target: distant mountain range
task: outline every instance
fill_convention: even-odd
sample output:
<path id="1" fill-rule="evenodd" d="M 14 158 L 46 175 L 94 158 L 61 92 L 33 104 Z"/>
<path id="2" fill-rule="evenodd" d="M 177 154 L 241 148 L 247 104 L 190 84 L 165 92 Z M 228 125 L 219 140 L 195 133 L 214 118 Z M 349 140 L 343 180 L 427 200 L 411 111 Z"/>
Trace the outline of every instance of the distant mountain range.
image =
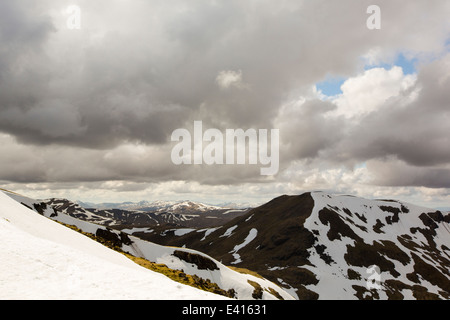
<path id="1" fill-rule="evenodd" d="M 266 299 L 436 299 L 450 299 L 450 213 L 392 200 L 374 200 L 342 195 L 338 196 L 322 192 L 310 192 L 299 195 L 278 197 L 261 206 L 252 209 L 238 210 L 203 205 L 192 202 L 167 203 L 152 207 L 143 202 L 143 207 L 154 208 L 147 212 L 131 207 L 127 209 L 87 209 L 66 199 L 35 200 L 13 194 L 9 195 L 31 209 L 44 216 L 76 227 L 84 232 L 96 235 L 101 241 L 110 243 L 136 257 L 142 257 L 156 263 L 164 263 L 171 268 L 206 279 L 217 284 L 225 291 L 233 293 L 235 298 Z M 236 270 L 247 274 L 243 279 L 235 274 Z M 249 273 L 257 276 L 249 279 Z"/>
<path id="2" fill-rule="evenodd" d="M 172 227 L 194 227 L 198 228 L 222 225 L 236 217 L 246 213 L 250 209 L 233 209 L 207 205 L 190 201 L 178 201 L 170 202 L 166 201 L 154 202 L 148 202 L 144 201 L 137 203 L 126 202 L 119 204 L 111 204 L 100 206 L 96 208 L 89 208 L 83 207 L 79 204 L 66 199 L 54 199 L 42 200 L 42 202 L 64 213 L 83 220 L 101 224 L 117 228 L 132 227 L 151 227 L 171 224 Z"/>
<path id="3" fill-rule="evenodd" d="M 102 210 L 113 209 L 118 209 L 139 211 L 152 212 L 161 212 L 184 213 L 187 211 L 206 211 L 226 209 L 249 209 L 258 205 L 247 203 L 239 203 L 227 202 L 216 205 L 205 204 L 188 200 L 179 200 L 169 201 L 165 200 L 157 201 L 147 201 L 143 200 L 138 202 L 105 203 L 96 203 L 77 201 L 75 202 L 84 208 L 93 208 Z"/>

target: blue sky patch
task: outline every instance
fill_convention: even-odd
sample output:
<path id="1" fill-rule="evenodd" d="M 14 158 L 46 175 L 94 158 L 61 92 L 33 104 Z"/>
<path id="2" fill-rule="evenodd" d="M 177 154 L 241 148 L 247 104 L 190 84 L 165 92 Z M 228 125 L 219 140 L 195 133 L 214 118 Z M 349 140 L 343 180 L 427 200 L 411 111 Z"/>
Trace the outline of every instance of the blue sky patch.
<path id="1" fill-rule="evenodd" d="M 366 65 L 364 69 L 368 70 L 376 68 L 383 68 L 389 70 L 394 66 L 398 66 L 402 68 L 405 75 L 409 75 L 417 73 L 416 65 L 417 61 L 417 58 L 410 59 L 406 58 L 404 54 L 399 54 L 396 58 L 396 60 L 391 64 L 386 63 L 374 65 Z M 324 96 L 330 97 L 338 95 L 343 93 L 341 87 L 348 78 L 344 77 L 336 76 L 327 76 L 325 80 L 318 83 L 316 85 L 317 90 L 321 92 Z"/>
<path id="2" fill-rule="evenodd" d="M 395 63 L 389 64 L 385 63 L 383 64 L 366 66 L 364 70 L 369 70 L 375 68 L 383 68 L 387 70 L 390 70 L 393 66 L 397 66 L 402 67 L 404 75 L 409 75 L 417 73 L 416 65 L 417 59 L 410 59 L 406 58 L 404 54 L 399 54 L 394 62 Z"/>
<path id="3" fill-rule="evenodd" d="M 341 89 L 342 84 L 347 80 L 347 78 L 341 77 L 327 77 L 327 79 L 321 82 L 316 84 L 316 86 L 317 90 L 323 92 L 321 93 L 327 96 L 334 96 L 343 93 Z"/>

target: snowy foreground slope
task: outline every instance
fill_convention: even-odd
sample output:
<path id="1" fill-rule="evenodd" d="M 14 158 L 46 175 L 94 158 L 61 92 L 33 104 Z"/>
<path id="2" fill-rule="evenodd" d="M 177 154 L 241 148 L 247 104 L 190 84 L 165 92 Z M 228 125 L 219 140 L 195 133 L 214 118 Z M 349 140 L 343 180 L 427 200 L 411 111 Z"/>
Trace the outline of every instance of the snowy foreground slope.
<path id="1" fill-rule="evenodd" d="M 109 249 L 98 243 L 84 236 L 42 216 L 29 209 L 0 192 L 0 233 L 2 237 L 0 244 L 0 299 L 196 299 L 223 299 L 224 297 L 196 289 L 173 281 L 161 274 L 156 273 L 139 266 L 121 254 Z"/>
<path id="2" fill-rule="evenodd" d="M 254 299 L 255 285 L 261 289 L 259 299 L 293 299 L 291 295 L 275 284 L 267 280 L 234 271 L 208 256 L 199 252 L 183 248 L 167 247 L 148 242 L 115 230 L 73 217 L 49 207 L 42 202 L 12 193 L 0 193 L 0 234 L 7 234 L 8 244 L 0 252 L 2 263 L 0 271 L 0 298 L 43 298 L 158 299 L 223 299 L 223 296 L 208 293 L 175 282 L 162 275 L 140 267 L 123 255 L 105 247 L 91 239 L 55 222 L 54 220 L 76 227 L 85 232 L 107 240 L 123 251 L 159 264 L 166 264 L 170 269 L 181 270 L 188 275 L 194 275 L 217 284 L 221 289 L 232 292 L 235 299 Z"/>

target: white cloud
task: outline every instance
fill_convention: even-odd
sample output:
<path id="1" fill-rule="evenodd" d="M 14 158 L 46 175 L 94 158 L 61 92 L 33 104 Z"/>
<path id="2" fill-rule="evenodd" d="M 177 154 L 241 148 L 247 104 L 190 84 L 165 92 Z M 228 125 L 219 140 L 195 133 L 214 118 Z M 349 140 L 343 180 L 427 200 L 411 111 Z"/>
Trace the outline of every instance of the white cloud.
<path id="1" fill-rule="evenodd" d="M 235 87 L 240 89 L 245 87 L 245 84 L 243 83 L 242 76 L 242 70 L 235 71 L 229 70 L 223 70 L 225 71 L 220 71 L 217 77 L 216 76 L 216 81 L 218 85 L 221 89 L 228 89 L 231 87 Z"/>
<path id="2" fill-rule="evenodd" d="M 389 70 L 382 68 L 375 68 L 368 70 L 357 76 L 347 79 L 341 87 L 343 93 L 337 96 L 333 101 L 338 107 L 333 113 L 333 115 L 341 115 L 347 118 L 366 116 L 368 114 L 382 108 L 389 99 L 397 97 L 403 93 L 412 98 L 417 95 L 417 91 L 412 92 L 408 92 L 415 84 L 417 79 L 416 75 L 405 75 L 401 67 L 395 66 Z"/>

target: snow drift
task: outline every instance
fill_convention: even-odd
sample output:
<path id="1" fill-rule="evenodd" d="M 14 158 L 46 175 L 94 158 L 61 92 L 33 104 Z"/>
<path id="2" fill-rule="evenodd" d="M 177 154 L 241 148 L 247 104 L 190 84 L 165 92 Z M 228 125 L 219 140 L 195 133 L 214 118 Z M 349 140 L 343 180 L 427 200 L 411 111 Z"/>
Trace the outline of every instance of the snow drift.
<path id="1" fill-rule="evenodd" d="M 195 299 L 223 299 L 224 297 L 203 291 L 175 282 L 160 274 L 151 271 L 139 266 L 121 254 L 112 250 L 33 211 L 0 192 L 0 233 L 2 237 L 0 244 L 0 299 Z"/>

